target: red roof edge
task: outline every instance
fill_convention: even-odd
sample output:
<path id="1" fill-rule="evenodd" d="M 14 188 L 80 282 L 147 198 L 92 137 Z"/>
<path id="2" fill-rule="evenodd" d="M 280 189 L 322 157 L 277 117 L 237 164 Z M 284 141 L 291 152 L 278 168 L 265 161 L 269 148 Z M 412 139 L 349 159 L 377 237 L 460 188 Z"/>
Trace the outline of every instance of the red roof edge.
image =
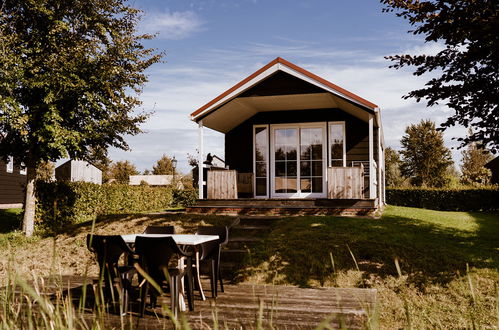
<path id="1" fill-rule="evenodd" d="M 272 61 L 249 76 L 233 86 L 232 87 L 204 105 L 192 113 L 191 114 L 191 118 L 199 114 L 220 100 L 240 87 L 246 83 L 271 67 L 277 63 L 281 63 L 300 73 L 301 73 L 343 94 L 348 97 L 353 99 L 365 106 L 373 109 L 378 107 L 377 105 L 368 101 L 363 98 L 340 87 L 308 71 L 292 63 L 287 61 L 280 57 L 278 57 Z"/>

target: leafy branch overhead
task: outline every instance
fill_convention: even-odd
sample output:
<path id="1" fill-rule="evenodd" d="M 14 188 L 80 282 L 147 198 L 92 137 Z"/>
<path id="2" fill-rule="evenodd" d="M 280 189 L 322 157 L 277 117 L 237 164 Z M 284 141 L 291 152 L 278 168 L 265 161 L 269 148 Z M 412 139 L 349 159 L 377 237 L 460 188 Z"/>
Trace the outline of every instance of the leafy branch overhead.
<path id="1" fill-rule="evenodd" d="M 6 0 L 0 10 L 0 97 L 0 129 L 4 134 L 0 144 L 0 154 L 8 154 L 33 165 L 42 160 L 54 161 L 62 157 L 86 159 L 92 149 L 100 149 L 112 146 L 123 149 L 129 148 L 122 135 L 140 133 L 139 124 L 146 120 L 147 113 L 134 114 L 133 110 L 142 103 L 137 96 L 147 79 L 143 71 L 161 58 L 162 54 L 155 54 L 154 49 L 147 49 L 141 44 L 141 40 L 150 39 L 151 35 L 138 35 L 135 27 L 140 16 L 140 11 L 127 6 L 123 0 L 75 0 L 69 1 L 47 0 L 42 1 Z"/>
<path id="2" fill-rule="evenodd" d="M 440 0 L 425 1 L 411 0 L 380 0 L 386 5 L 383 11 L 392 12 L 408 21 L 414 29 L 409 32 L 415 35 L 423 35 L 426 43 L 442 45 L 443 49 L 436 54 L 405 54 L 386 57 L 393 62 L 392 68 L 414 67 L 416 76 L 432 73 L 432 77 L 422 88 L 409 92 L 404 98 L 415 98 L 418 102 L 424 99 L 429 107 L 442 103 L 454 111 L 442 125 L 443 129 L 459 124 L 473 129 L 473 134 L 459 139 L 463 146 L 472 142 L 478 142 L 495 152 L 499 151 L 499 33 L 499 21 L 497 1 L 493 0 L 470 1 Z"/>

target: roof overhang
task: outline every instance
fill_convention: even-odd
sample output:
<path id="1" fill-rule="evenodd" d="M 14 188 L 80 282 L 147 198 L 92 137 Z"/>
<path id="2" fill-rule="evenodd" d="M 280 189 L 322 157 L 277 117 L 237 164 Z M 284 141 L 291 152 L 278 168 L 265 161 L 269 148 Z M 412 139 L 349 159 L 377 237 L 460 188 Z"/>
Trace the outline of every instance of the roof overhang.
<path id="1" fill-rule="evenodd" d="M 191 120 L 198 122 L 202 120 L 204 126 L 225 133 L 232 129 L 259 112 L 300 110 L 309 109 L 329 109 L 333 111 L 340 109 L 366 122 L 372 114 L 375 118 L 375 126 L 381 127 L 378 106 L 287 61 L 281 58 L 277 58 L 191 114 Z M 261 96 L 238 97 L 244 92 L 268 78 L 279 71 L 287 73 L 322 89 L 324 93 L 296 94 Z"/>

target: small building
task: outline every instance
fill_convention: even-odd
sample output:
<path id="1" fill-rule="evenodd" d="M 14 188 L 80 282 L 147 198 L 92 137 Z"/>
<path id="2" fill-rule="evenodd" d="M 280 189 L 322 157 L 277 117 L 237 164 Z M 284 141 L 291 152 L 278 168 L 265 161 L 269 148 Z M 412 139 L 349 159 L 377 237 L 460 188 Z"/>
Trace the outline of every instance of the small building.
<path id="1" fill-rule="evenodd" d="M 239 206 L 249 197 L 248 205 L 261 205 L 269 208 L 275 205 L 307 205 L 315 207 L 327 205 L 363 205 L 375 210 L 384 205 L 384 144 L 380 110 L 377 105 L 281 58 L 277 58 L 192 113 L 191 120 L 197 123 L 199 128 L 199 163 L 203 163 L 203 129 L 208 128 L 225 134 L 225 163 L 230 170 L 208 171 L 207 179 L 199 170 L 199 203 L 203 204 L 203 199 L 238 199 L 237 203 L 226 203 L 227 209 L 231 204 Z M 242 180 L 251 183 L 250 188 L 238 189 Z M 302 200 L 294 204 L 290 201 L 271 204 L 271 200 Z M 218 202 L 206 201 L 205 205 L 222 205 Z M 258 199 L 267 200 L 259 203 Z"/>
<path id="2" fill-rule="evenodd" d="M 499 184 L 499 156 L 498 156 L 487 163 L 485 166 L 487 168 L 491 171 L 492 174 L 491 179 L 491 183 L 494 184 Z"/>
<path id="3" fill-rule="evenodd" d="M 15 163 L 12 157 L 9 157 L 7 163 L 1 160 L 0 161 L 0 209 L 13 208 L 20 208 L 23 206 L 25 195 L 24 191 L 27 180 L 26 169 L 19 166 Z"/>
<path id="4" fill-rule="evenodd" d="M 98 184 L 102 184 L 102 171 L 93 165 L 85 161 L 79 160 L 70 160 L 55 168 L 55 174 L 56 180 L 60 181 L 79 182 L 88 182 Z"/>
<path id="5" fill-rule="evenodd" d="M 171 185 L 174 181 L 174 175 L 130 175 L 129 180 L 129 185 L 138 185 L 145 184 L 153 186 L 164 186 Z M 182 186 L 181 179 L 181 175 L 176 175 L 175 180 L 180 189 Z"/>

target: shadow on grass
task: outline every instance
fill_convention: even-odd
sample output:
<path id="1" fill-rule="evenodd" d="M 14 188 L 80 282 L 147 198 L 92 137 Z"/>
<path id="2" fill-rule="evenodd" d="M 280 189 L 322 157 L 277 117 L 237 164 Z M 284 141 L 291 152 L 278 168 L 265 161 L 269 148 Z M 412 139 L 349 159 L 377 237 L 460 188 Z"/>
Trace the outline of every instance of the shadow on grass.
<path id="1" fill-rule="evenodd" d="M 235 217 L 223 216 L 214 216 L 193 215 L 182 213 L 177 213 L 166 212 L 162 213 L 141 213 L 119 214 L 105 215 L 97 217 L 95 224 L 95 230 L 98 231 L 103 228 L 113 225 L 118 228 L 116 234 L 137 233 L 143 232 L 146 227 L 150 225 L 154 225 L 158 226 L 165 225 L 174 225 L 182 229 L 183 232 L 195 232 L 196 228 L 201 224 L 220 225 L 229 225 L 234 221 Z M 91 232 L 94 221 L 87 221 L 77 224 L 68 225 L 54 232 L 47 232 L 45 236 L 52 236 L 55 234 L 67 234 L 76 235 L 82 233 L 89 233 Z"/>
<path id="2" fill-rule="evenodd" d="M 465 274 L 467 262 L 471 267 L 482 268 L 498 268 L 499 264 L 499 216 L 491 214 L 469 213 L 479 228 L 474 231 L 465 231 L 389 214 L 378 220 L 369 219 L 327 217 L 302 217 L 282 219 L 275 227 L 268 237 L 255 247 L 246 262 L 246 267 L 239 270 L 240 280 L 252 274 L 259 273 L 270 283 L 277 279 L 282 282 L 306 287 L 314 280 L 322 284 L 331 279 L 334 272 L 331 257 L 333 257 L 336 271 L 357 270 L 357 265 L 363 273 L 364 280 L 373 276 L 384 277 L 397 275 L 394 260 L 398 258 L 403 275 L 409 275 L 408 281 L 420 287 L 430 283 L 447 283 L 457 276 L 458 272 Z"/>
<path id="3" fill-rule="evenodd" d="M 0 232 L 2 234 L 11 232 L 15 230 L 21 229 L 22 215 L 22 209 L 0 209 Z"/>

